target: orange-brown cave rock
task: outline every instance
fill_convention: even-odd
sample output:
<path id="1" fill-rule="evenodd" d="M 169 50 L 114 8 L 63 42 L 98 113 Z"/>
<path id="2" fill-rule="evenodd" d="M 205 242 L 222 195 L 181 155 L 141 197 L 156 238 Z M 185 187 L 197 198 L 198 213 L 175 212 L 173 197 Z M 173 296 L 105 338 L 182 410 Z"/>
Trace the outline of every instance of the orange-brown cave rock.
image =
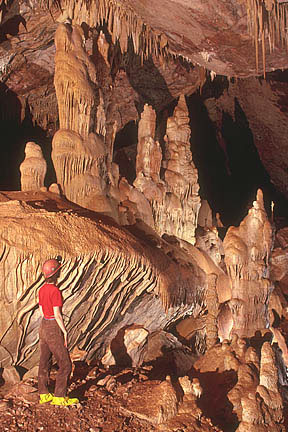
<path id="1" fill-rule="evenodd" d="M 133 324 L 141 325 L 149 332 L 169 323 L 191 310 L 191 305 L 198 302 L 200 309 L 203 305 L 203 290 L 205 286 L 205 273 L 188 259 L 180 272 L 176 271 L 176 263 L 164 252 L 157 248 L 157 254 L 145 240 L 145 236 L 138 238 L 117 226 L 112 220 L 100 215 L 94 215 L 80 208 L 73 206 L 70 210 L 65 201 L 50 193 L 39 192 L 19 194 L 15 193 L 3 195 L 7 198 L 0 203 L 1 219 L 1 273 L 3 282 L 2 295 L 2 328 L 1 351 L 2 365 L 16 364 L 31 368 L 37 361 L 37 332 L 39 317 L 39 311 L 37 307 L 37 295 L 38 289 L 43 281 L 40 272 L 42 261 L 52 256 L 61 255 L 64 263 L 59 282 L 65 303 L 63 312 L 66 317 L 70 335 L 70 349 L 77 345 L 89 352 L 90 359 L 98 351 L 104 353 L 103 349 L 116 335 L 120 329 Z M 11 212 L 14 216 L 6 217 L 6 212 Z M 22 275 L 20 284 L 17 277 L 20 272 Z M 196 271 L 191 271 L 193 265 Z"/>
<path id="2" fill-rule="evenodd" d="M 0 0 L 0 122 L 1 142 L 0 175 L 0 424 L 5 432 L 48 430 L 110 432 L 245 432 L 284 432 L 288 427 L 288 344 L 288 272 L 287 45 L 288 1 L 276 0 L 212 0 L 193 2 L 160 0 L 153 2 L 122 0 Z M 41 268 L 44 259 L 61 257 L 59 285 L 63 298 L 63 317 L 68 330 L 68 347 L 73 365 L 68 391 L 80 398 L 82 406 L 56 412 L 53 406 L 38 407 L 37 385 L 39 325 L 38 291 L 44 281 Z M 55 382 L 56 364 L 52 362 L 50 385 Z"/>

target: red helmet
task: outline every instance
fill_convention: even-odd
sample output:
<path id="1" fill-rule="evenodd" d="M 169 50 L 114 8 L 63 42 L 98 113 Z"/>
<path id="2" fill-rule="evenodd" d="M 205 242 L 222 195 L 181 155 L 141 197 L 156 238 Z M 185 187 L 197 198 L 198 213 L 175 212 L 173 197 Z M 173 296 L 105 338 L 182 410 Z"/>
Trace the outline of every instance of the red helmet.
<path id="1" fill-rule="evenodd" d="M 46 279 L 52 276 L 60 269 L 61 265 L 61 264 L 58 260 L 54 259 L 50 259 L 45 261 L 42 267 L 42 272 L 44 275 L 44 276 Z"/>

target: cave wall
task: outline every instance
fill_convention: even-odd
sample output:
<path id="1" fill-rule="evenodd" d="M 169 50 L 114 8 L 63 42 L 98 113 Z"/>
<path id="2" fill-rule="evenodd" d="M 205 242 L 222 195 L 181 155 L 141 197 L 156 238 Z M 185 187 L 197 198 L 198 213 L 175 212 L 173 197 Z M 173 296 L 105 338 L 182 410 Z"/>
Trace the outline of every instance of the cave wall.
<path id="1" fill-rule="evenodd" d="M 0 261 L 2 285 L 1 292 L 1 339 L 0 350 L 2 367 L 9 365 L 20 365 L 27 368 L 32 367 L 38 362 L 38 332 L 40 316 L 38 305 L 38 291 L 43 282 L 41 271 L 42 262 L 52 256 L 61 256 L 64 264 L 58 283 L 64 299 L 63 315 L 69 332 L 69 350 L 76 346 L 88 352 L 90 358 L 103 355 L 108 345 L 120 329 L 128 325 L 139 324 L 151 331 L 164 327 L 187 313 L 196 314 L 204 307 L 204 295 L 207 283 L 205 273 L 193 259 L 182 256 L 183 264 L 177 262 L 169 245 L 159 244 L 159 248 L 152 247 L 144 234 L 135 236 L 117 225 L 112 219 L 93 213 L 89 214 L 79 207 L 69 205 L 52 193 L 44 192 L 32 195 L 26 192 L 22 196 L 16 193 L 1 194 L 1 257 Z"/>
<path id="2" fill-rule="evenodd" d="M 223 125 L 219 132 L 225 135 L 225 121 L 228 122 L 230 116 L 230 121 L 239 125 L 239 128 L 244 127 L 246 122 L 251 131 L 253 141 L 265 170 L 269 174 L 271 181 L 280 192 L 287 197 L 287 167 L 285 159 L 282 155 L 286 154 L 287 144 L 285 137 L 287 126 L 287 109 L 285 101 L 285 95 L 287 94 L 286 73 L 278 71 L 268 75 L 267 80 L 252 78 L 244 80 L 236 80 L 230 84 L 220 97 L 214 100 L 208 99 L 206 105 L 213 121 L 217 125 Z M 225 150 L 229 153 L 228 146 L 237 145 L 230 142 L 236 137 L 232 136 Z M 253 153 L 250 158 L 253 159 Z M 257 166 L 253 169 L 257 170 Z"/>

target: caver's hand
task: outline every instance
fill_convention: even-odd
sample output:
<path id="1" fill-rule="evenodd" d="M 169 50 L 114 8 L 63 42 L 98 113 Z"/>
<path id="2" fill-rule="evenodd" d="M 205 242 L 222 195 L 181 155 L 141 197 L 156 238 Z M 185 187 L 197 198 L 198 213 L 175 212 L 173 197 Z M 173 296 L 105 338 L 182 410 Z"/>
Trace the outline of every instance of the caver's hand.
<path id="1" fill-rule="evenodd" d="M 64 332 L 64 345 L 67 349 L 68 345 L 68 336 L 67 332 Z"/>

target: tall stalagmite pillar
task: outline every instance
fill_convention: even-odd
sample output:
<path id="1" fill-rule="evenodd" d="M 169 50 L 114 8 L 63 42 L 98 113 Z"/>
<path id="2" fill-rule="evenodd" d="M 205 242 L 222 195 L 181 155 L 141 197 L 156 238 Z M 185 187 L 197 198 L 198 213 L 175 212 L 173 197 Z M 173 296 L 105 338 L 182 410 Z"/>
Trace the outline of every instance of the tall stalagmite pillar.
<path id="1" fill-rule="evenodd" d="M 165 233 L 195 244 L 195 232 L 201 202 L 199 197 L 198 172 L 194 165 L 190 148 L 190 131 L 188 111 L 185 98 L 182 94 L 172 116 L 167 120 L 167 133 L 165 137 L 166 145 L 164 159 L 162 155 L 162 151 L 159 142 L 154 139 L 155 135 L 156 115 L 152 107 L 145 106 L 139 123 L 136 168 L 137 176 L 133 185 L 142 192 L 151 204 L 156 231 L 161 235 Z M 160 167 L 163 167 L 164 177 L 160 177 Z"/>
<path id="2" fill-rule="evenodd" d="M 239 227 L 229 227 L 223 243 L 225 254 L 225 262 L 231 285 L 231 299 L 229 303 L 233 318 L 233 332 L 241 336 L 252 337 L 256 330 L 265 328 L 269 325 L 268 318 L 268 304 L 270 295 L 273 289 L 273 285 L 269 278 L 269 266 L 268 262 L 272 248 L 272 228 L 265 211 L 262 191 L 258 189 L 257 197 L 247 215 L 241 223 Z"/>

